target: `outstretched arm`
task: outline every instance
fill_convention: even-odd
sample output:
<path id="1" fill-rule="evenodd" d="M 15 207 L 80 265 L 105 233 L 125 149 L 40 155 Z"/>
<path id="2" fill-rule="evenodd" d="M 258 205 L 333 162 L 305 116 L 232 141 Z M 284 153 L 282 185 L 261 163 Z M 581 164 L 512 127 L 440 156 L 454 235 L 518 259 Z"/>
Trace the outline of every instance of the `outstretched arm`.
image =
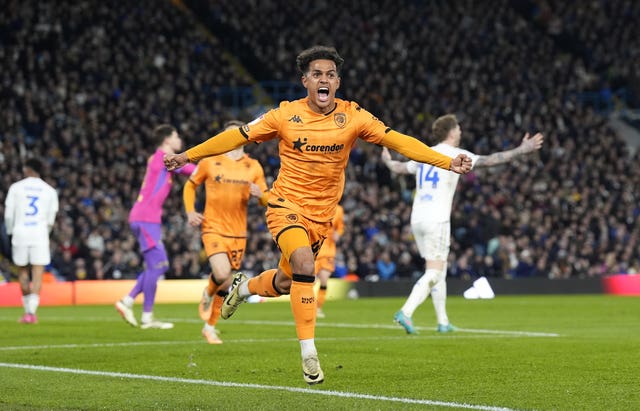
<path id="1" fill-rule="evenodd" d="M 182 153 L 164 156 L 164 163 L 167 170 L 171 171 L 191 161 L 194 162 L 203 158 L 225 153 L 248 143 L 248 142 L 238 129 L 229 129 L 218 134 L 212 137 L 200 144 L 189 149 Z"/>
<path id="2" fill-rule="evenodd" d="M 516 157 L 527 154 L 540 149 L 543 143 L 544 138 L 542 134 L 538 133 L 533 136 L 531 136 L 526 132 L 521 144 L 517 148 L 499 152 L 484 156 L 480 156 L 477 160 L 475 166 L 478 167 L 489 167 L 505 163 Z"/>
<path id="3" fill-rule="evenodd" d="M 413 137 L 408 136 L 391 130 L 384 137 L 381 142 L 382 145 L 398 152 L 415 161 L 432 165 L 461 174 L 464 174 L 470 171 L 472 164 L 471 158 L 464 154 L 460 154 L 453 159 L 436 151 Z"/>
<path id="4" fill-rule="evenodd" d="M 383 147 L 381 158 L 385 165 L 393 172 L 400 174 L 409 174 L 407 167 L 407 162 L 396 161 L 392 159 L 391 155 L 389 151 L 386 147 Z"/>

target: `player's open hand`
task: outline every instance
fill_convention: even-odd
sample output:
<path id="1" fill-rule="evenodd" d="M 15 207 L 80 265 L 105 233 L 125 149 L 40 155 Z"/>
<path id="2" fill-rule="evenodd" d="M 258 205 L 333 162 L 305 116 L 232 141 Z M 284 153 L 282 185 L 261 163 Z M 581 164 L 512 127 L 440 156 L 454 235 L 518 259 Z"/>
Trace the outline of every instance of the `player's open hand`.
<path id="1" fill-rule="evenodd" d="M 531 137 L 529 133 L 526 133 L 520 146 L 523 150 L 524 153 L 528 153 L 537 150 L 541 148 L 544 140 L 544 136 L 540 133 L 537 133 Z"/>
<path id="2" fill-rule="evenodd" d="M 185 153 L 180 153 L 178 154 L 169 154 L 165 155 L 163 159 L 165 167 L 169 171 L 174 170 L 183 166 L 189 162 L 188 158 Z"/>
<path id="3" fill-rule="evenodd" d="M 456 156 L 452 161 L 450 166 L 450 170 L 459 174 L 465 174 L 470 171 L 472 166 L 472 162 L 471 158 L 466 155 L 461 153 Z"/>
<path id="4" fill-rule="evenodd" d="M 191 211 L 193 212 L 187 212 L 187 214 L 188 224 L 193 227 L 197 227 L 201 224 L 204 219 L 204 215 L 195 211 Z"/>

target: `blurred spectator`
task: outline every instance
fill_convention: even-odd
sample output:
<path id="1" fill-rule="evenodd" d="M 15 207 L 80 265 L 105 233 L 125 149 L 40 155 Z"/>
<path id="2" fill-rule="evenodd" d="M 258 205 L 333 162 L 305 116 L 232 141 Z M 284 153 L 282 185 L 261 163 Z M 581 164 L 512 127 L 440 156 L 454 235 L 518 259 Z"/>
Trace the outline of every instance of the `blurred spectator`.
<path id="1" fill-rule="evenodd" d="M 58 279 L 65 281 L 76 281 L 76 269 L 75 271 L 76 264 L 73 258 L 73 256 L 70 250 L 66 249 L 61 253 L 56 253 L 52 261 L 52 265 L 54 268 L 53 272 Z"/>
<path id="2" fill-rule="evenodd" d="M 377 270 L 381 280 L 389 280 L 393 279 L 396 273 L 396 263 L 392 261 L 389 252 L 384 252 L 377 258 L 376 264 Z"/>
<path id="3" fill-rule="evenodd" d="M 274 0 L 219 2 L 185 0 L 195 15 L 181 13 L 171 2 L 100 3 L 94 0 L 55 3 L 9 0 L 0 16 L 2 38 L 0 88 L 0 205 L 27 152 L 43 159 L 60 197 L 60 210 L 51 248 L 57 262 L 68 249 L 74 259 L 91 257 L 87 238 L 94 229 L 104 238 L 103 270 L 108 277 L 116 249 L 122 249 L 123 279 L 142 269 L 125 220 L 144 174 L 150 124 L 165 122 L 177 125 L 189 145 L 209 136 L 237 112 L 222 92 L 225 87 L 251 86 L 254 78 L 300 83 L 293 62 L 296 52 L 318 42 L 334 44 L 349 63 L 341 74 L 341 90 L 399 132 L 425 137 L 434 118 L 447 112 L 463 112 L 462 126 L 477 138 L 462 144 L 480 155 L 514 146 L 521 131 L 544 131 L 546 144 L 538 157 L 520 161 L 495 171 L 482 170 L 460 179 L 452 217 L 453 226 L 460 229 L 452 236 L 450 274 L 460 276 L 494 275 L 509 278 L 521 260 L 531 259 L 536 276 L 552 278 L 589 277 L 613 271 L 637 271 L 640 264 L 639 154 L 629 149 L 599 113 L 598 100 L 637 104 L 640 87 L 638 48 L 640 3 L 627 0 L 577 3 L 554 1 L 492 1 L 490 17 L 483 2 L 384 0 L 372 7 L 364 0 L 334 4 L 325 0 L 289 2 L 285 10 Z M 397 277 L 411 277 L 412 267 L 423 265 L 407 231 L 414 183 L 410 177 L 393 187 L 380 169 L 377 147 L 356 145 L 351 152 L 343 201 L 347 223 L 356 228 L 342 239 L 347 269 L 364 277 L 377 272 L 372 256 L 387 251 L 397 266 Z M 168 217 L 181 215 L 179 188 L 174 189 L 165 205 L 167 232 L 164 239 L 171 261 L 180 255 L 180 275 L 172 269 L 166 275 L 183 278 L 209 273 L 182 221 Z M 256 272 L 276 265 L 278 256 L 268 235 L 248 242 L 245 265 Z M 246 148 L 262 163 L 268 179 L 277 173 L 277 148 L 270 144 Z M 249 231 L 262 233 L 264 218 L 262 209 L 249 210 Z M 214 19 L 204 20 L 215 37 L 211 38 L 196 28 L 198 17 Z M 381 230 L 373 242 L 366 241 L 365 227 Z M 257 113 L 241 113 L 248 121 Z"/>

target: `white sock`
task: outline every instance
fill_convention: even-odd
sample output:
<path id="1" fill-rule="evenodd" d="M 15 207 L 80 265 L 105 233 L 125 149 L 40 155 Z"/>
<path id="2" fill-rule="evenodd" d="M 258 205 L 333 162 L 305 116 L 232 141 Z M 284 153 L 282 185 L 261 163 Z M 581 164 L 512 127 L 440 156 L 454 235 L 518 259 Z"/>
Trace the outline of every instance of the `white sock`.
<path id="1" fill-rule="evenodd" d="M 406 316 L 411 317 L 418 306 L 422 304 L 428 296 L 431 291 L 431 286 L 440 271 L 432 269 L 428 269 L 419 280 L 415 283 L 407 300 L 401 310 Z"/>
<path id="2" fill-rule="evenodd" d="M 206 331 L 214 331 L 215 329 L 215 325 L 211 325 L 205 322 L 203 330 L 204 329 Z"/>
<path id="3" fill-rule="evenodd" d="M 30 294 L 27 295 L 24 295 L 22 296 L 23 306 L 26 314 L 31 314 L 30 309 Z"/>
<path id="4" fill-rule="evenodd" d="M 39 306 L 40 299 L 39 294 L 37 294 L 33 293 L 29 295 L 30 299 L 29 300 L 29 307 L 30 313 L 35 314 L 36 314 L 37 309 Z"/>
<path id="5" fill-rule="evenodd" d="M 126 306 L 130 308 L 132 308 L 134 304 L 134 300 L 131 296 L 127 295 L 121 299 L 122 303 Z"/>
<path id="6" fill-rule="evenodd" d="M 446 310 L 446 304 L 447 292 L 446 277 L 442 276 L 438 282 L 432 287 L 431 294 L 434 307 L 437 319 L 438 324 L 447 325 L 449 324 L 449 321 Z"/>
<path id="7" fill-rule="evenodd" d="M 153 319 L 153 313 L 151 312 L 143 312 L 141 317 L 141 321 L 144 323 L 147 323 L 152 321 Z"/>
<path id="8" fill-rule="evenodd" d="M 245 298 L 251 295 L 251 294 L 248 288 L 248 281 L 243 281 L 238 287 L 238 293 L 241 298 Z"/>
<path id="9" fill-rule="evenodd" d="M 300 342 L 302 358 L 305 358 L 309 356 L 316 355 L 317 357 L 317 352 L 314 339 L 312 338 L 313 339 L 308 339 L 300 340 Z"/>

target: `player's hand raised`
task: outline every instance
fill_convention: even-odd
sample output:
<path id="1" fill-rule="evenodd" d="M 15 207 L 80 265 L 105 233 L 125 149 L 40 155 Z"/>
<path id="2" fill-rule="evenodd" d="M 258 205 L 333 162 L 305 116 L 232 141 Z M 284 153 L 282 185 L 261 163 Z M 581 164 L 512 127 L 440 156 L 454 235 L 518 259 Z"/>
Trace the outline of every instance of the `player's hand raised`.
<path id="1" fill-rule="evenodd" d="M 471 169 L 472 165 L 472 159 L 465 154 L 458 154 L 458 156 L 453 159 L 450 166 L 450 170 L 456 173 L 460 174 L 464 174 L 468 173 Z"/>
<path id="2" fill-rule="evenodd" d="M 541 148 L 544 140 L 544 136 L 540 133 L 536 133 L 533 137 L 527 132 L 524 137 L 520 146 L 522 148 L 524 153 L 528 153 L 537 150 Z"/>
<path id="3" fill-rule="evenodd" d="M 163 159 L 165 167 L 169 172 L 183 166 L 189 162 L 188 156 L 184 153 L 180 153 L 178 154 L 169 154 L 165 155 Z"/>

